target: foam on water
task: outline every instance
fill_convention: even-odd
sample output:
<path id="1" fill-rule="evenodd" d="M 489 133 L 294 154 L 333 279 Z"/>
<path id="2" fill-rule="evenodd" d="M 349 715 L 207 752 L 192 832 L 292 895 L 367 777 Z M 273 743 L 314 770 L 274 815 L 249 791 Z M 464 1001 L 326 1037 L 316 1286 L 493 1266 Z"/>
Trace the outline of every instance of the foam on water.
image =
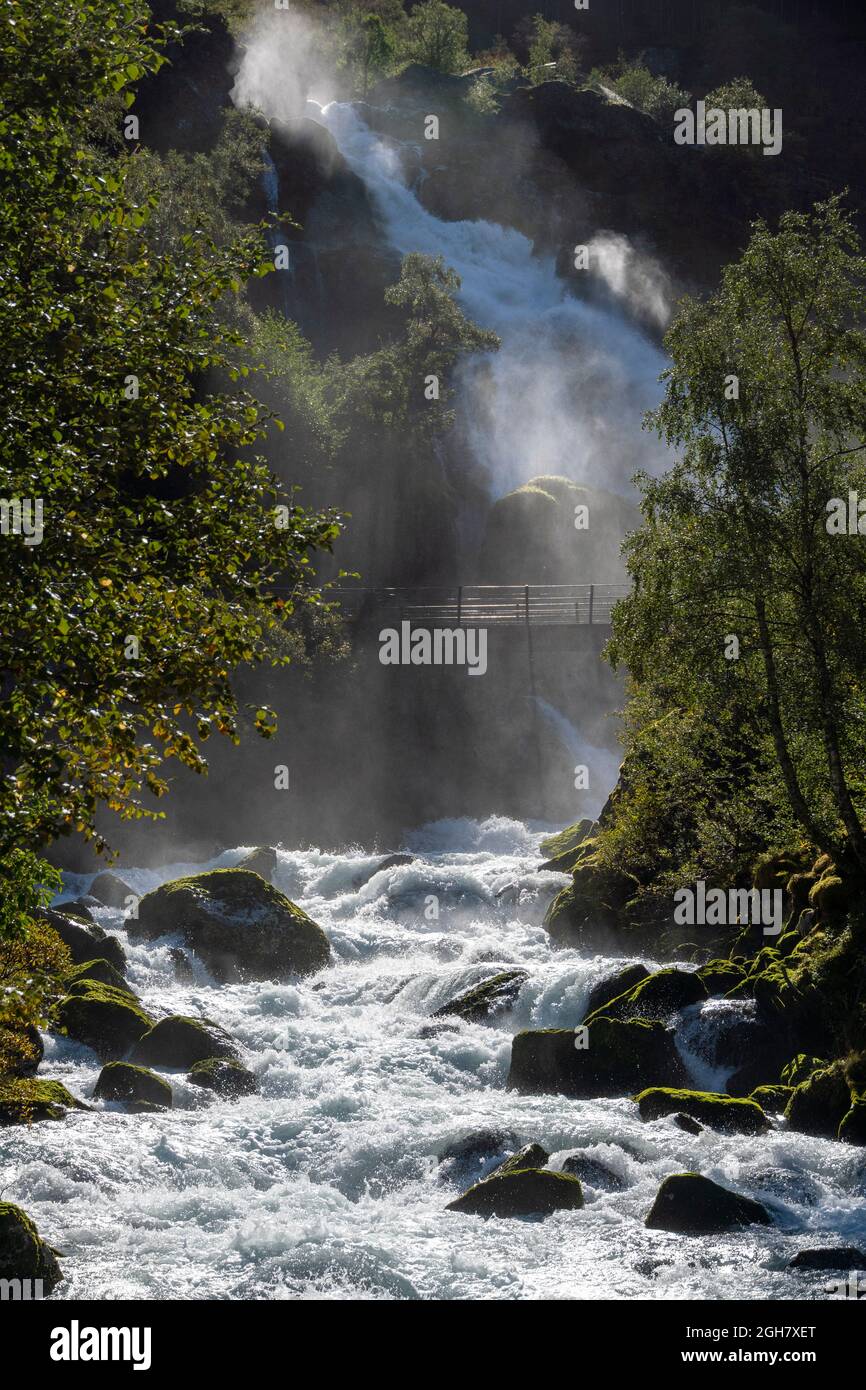
<path id="1" fill-rule="evenodd" d="M 588 1101 L 514 1095 L 504 1089 L 513 1032 L 524 1026 L 571 1026 L 580 1021 L 588 993 L 618 962 L 573 951 L 551 952 L 540 919 L 561 876 L 537 873 L 539 833 L 498 817 L 485 822 L 440 822 L 409 838 L 414 862 L 378 875 L 351 899 L 350 878 L 379 861 L 371 854 L 280 850 L 277 881 L 300 885 L 299 901 L 331 936 L 335 963 L 315 978 L 298 982 L 216 986 L 198 963 L 192 983 L 178 984 L 172 972 L 168 941 L 128 943 L 117 913 L 100 914 L 128 951 L 130 980 L 151 1010 L 209 1016 L 233 1033 L 260 1082 L 261 1094 L 234 1102 L 214 1100 L 169 1072 L 178 1108 L 163 1115 L 127 1116 L 97 1101 L 93 1112 L 3 1132 L 4 1197 L 21 1203 L 64 1256 L 59 1298 L 298 1298 L 447 1299 L 824 1297 L 825 1276 L 785 1273 L 786 1260 L 803 1245 L 864 1242 L 866 1166 L 859 1150 L 775 1128 L 764 1137 L 688 1136 L 667 1119 L 644 1125 L 629 1098 Z M 613 1169 L 625 1185 L 620 1192 L 585 1186 L 586 1209 L 535 1220 L 482 1221 L 443 1210 L 460 1188 L 442 1179 L 436 1155 L 474 1129 L 493 1128 L 544 1144 L 555 1166 L 578 1147 Z M 643 1220 L 664 1175 L 694 1168 L 766 1202 L 775 1217 L 773 1229 L 697 1241 L 646 1229 Z M 443 1029 L 424 1035 L 437 1006 L 498 969 L 517 966 L 529 972 L 513 1013 L 480 1025 L 442 1019 Z M 100 1067 L 89 1049 L 48 1036 L 43 1070 L 89 1101 Z M 713 1046 L 701 1044 L 700 1010 L 685 1011 L 679 1046 L 704 1081 Z M 119 870 L 139 892 L 192 867 L 172 865 L 160 871 Z M 439 920 L 425 919 L 422 888 L 441 892 Z M 705 1039 L 721 1026 L 715 1001 L 705 1006 Z M 514 901 L 495 897 L 503 882 L 522 885 Z M 213 861 L 235 864 L 250 846 Z"/>

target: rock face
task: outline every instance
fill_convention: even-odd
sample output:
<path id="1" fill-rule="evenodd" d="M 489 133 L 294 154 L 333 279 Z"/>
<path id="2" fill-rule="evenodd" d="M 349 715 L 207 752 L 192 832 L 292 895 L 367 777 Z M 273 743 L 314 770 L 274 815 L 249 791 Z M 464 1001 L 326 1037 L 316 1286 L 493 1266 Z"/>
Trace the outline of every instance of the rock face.
<path id="1" fill-rule="evenodd" d="M 85 924 L 67 917 L 59 910 L 43 908 L 39 918 L 54 928 L 69 950 L 74 964 L 78 965 L 97 958 L 104 958 L 122 974 L 126 965 L 126 957 L 121 944 L 96 924 Z"/>
<path id="2" fill-rule="evenodd" d="M 671 968 L 650 974 L 642 981 L 616 998 L 604 1004 L 600 1012 L 609 1018 L 625 1018 L 662 1019 L 708 997 L 706 987 L 697 973 Z"/>
<path id="3" fill-rule="evenodd" d="M 591 858 L 580 863 L 574 871 L 572 885 L 562 890 L 553 901 L 544 919 L 552 944 L 559 947 L 582 947 L 604 949 L 616 944 L 622 921 L 623 910 L 637 889 L 637 881 L 630 876 L 597 864 Z"/>
<path id="4" fill-rule="evenodd" d="M 573 1030 L 522 1031 L 513 1039 L 508 1088 L 530 1094 L 553 1093 L 586 1098 L 622 1095 L 624 1091 L 640 1090 L 652 1084 L 672 1086 L 680 1084 L 684 1078 L 682 1064 L 676 1051 L 673 1035 L 661 1022 L 620 1021 L 601 1016 L 587 1025 L 587 1047 L 578 1049 L 575 1045 L 577 1038 Z"/>
<path id="5" fill-rule="evenodd" d="M 737 1099 L 721 1094 L 660 1087 L 652 1087 L 643 1091 L 635 1097 L 642 1119 L 649 1121 L 669 1115 L 682 1113 L 709 1127 L 727 1132 L 746 1134 L 757 1134 L 767 1129 L 767 1122 L 763 1111 L 757 1103 L 748 1099 Z"/>
<path id="6" fill-rule="evenodd" d="M 210 1090 L 223 1097 L 233 1098 L 256 1093 L 259 1087 L 255 1075 L 240 1063 L 227 1058 L 220 1059 L 211 1057 L 194 1064 L 187 1078 L 189 1083 Z"/>
<path id="7" fill-rule="evenodd" d="M 585 1203 L 579 1179 L 563 1173 L 528 1168 L 494 1174 L 475 1185 L 447 1206 L 446 1210 L 487 1217 L 517 1217 L 550 1214 L 555 1211 L 580 1209 Z"/>
<path id="8" fill-rule="evenodd" d="M 104 1062 L 123 1058 L 142 1035 L 153 1026 L 154 1019 L 146 1012 L 137 998 L 107 985 L 92 981 L 82 983 L 81 991 L 64 998 L 56 1010 L 55 1021 L 71 1038 L 92 1048 Z"/>
<path id="9" fill-rule="evenodd" d="M 685 1234 L 715 1234 L 744 1227 L 751 1224 L 772 1225 L 770 1216 L 761 1203 L 735 1193 L 696 1173 L 670 1175 L 661 1185 L 645 1223 L 647 1227 Z"/>
<path id="10" fill-rule="evenodd" d="M 522 984 L 529 976 L 524 970 L 510 970 L 499 973 L 438 1008 L 432 1017 L 457 1016 L 468 1022 L 476 1022 L 511 1008 L 515 1003 Z"/>
<path id="11" fill-rule="evenodd" d="M 103 1067 L 93 1093 L 96 1099 L 126 1102 L 131 1112 L 140 1104 L 147 1108 L 172 1108 L 173 1094 L 170 1084 L 145 1068 L 124 1062 L 113 1062 Z"/>
<path id="12" fill-rule="evenodd" d="M 63 1278 L 54 1250 L 40 1237 L 34 1222 L 20 1208 L 10 1203 L 0 1202 L 0 1278 L 7 1280 L 42 1280 L 42 1293 L 49 1293 Z"/>
<path id="13" fill-rule="evenodd" d="M 227 1033 L 208 1019 L 196 1019 L 175 1015 L 158 1021 L 136 1043 L 130 1059 L 136 1065 L 172 1068 L 190 1068 L 196 1063 L 209 1059 L 226 1058 L 238 1061 L 237 1048 Z"/>
<path id="14" fill-rule="evenodd" d="M 91 886 L 91 894 L 107 906 L 119 909 L 125 907 L 127 898 L 136 896 L 131 888 L 117 875 L 109 871 L 104 871 L 96 876 Z"/>
<path id="15" fill-rule="evenodd" d="M 196 952 L 218 980 L 225 981 L 252 979 L 282 980 L 294 975 L 306 975 L 321 969 L 330 960 L 330 947 L 323 930 L 297 906 L 257 874 L 240 868 L 211 871 L 170 882 L 146 895 L 140 902 L 138 920 L 128 922 L 129 935 L 150 940 L 169 933 L 180 933 L 188 947 Z"/>
<path id="16" fill-rule="evenodd" d="M 88 1106 L 74 1097 L 63 1084 L 55 1080 L 2 1077 L 0 1081 L 0 1125 L 25 1124 L 41 1121 L 62 1119 L 68 1109 L 88 1110 Z"/>
<path id="17" fill-rule="evenodd" d="M 866 1145 L 866 1100 L 861 1098 L 855 1101 L 851 1107 L 843 1117 L 839 1126 L 837 1136 L 840 1141 L 860 1145 Z"/>
<path id="18" fill-rule="evenodd" d="M 604 1011 L 604 1006 L 629 991 L 649 977 L 650 973 L 644 966 L 636 963 L 624 967 L 615 974 L 606 978 L 593 987 L 588 997 L 584 1016 L 589 1017 L 594 1013 Z"/>

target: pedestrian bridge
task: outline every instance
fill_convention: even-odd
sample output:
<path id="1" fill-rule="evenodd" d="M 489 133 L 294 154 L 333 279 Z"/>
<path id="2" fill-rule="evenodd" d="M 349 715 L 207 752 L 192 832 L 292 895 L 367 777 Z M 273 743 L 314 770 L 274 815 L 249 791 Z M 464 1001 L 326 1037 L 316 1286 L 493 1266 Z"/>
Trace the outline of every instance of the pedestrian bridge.
<path id="1" fill-rule="evenodd" d="M 360 624 L 374 623 L 392 625 L 405 621 L 419 627 L 564 626 L 585 625 L 610 626 L 613 605 L 630 592 L 628 585 L 590 584 L 572 585 L 477 585 L 363 588 L 330 588 L 326 597 L 337 603 L 348 621 Z"/>

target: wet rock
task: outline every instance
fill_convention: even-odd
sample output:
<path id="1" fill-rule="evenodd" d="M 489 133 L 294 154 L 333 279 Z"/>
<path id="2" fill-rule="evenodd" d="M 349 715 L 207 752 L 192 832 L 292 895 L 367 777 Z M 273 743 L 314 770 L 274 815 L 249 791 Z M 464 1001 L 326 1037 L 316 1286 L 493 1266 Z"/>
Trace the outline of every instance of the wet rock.
<path id="1" fill-rule="evenodd" d="M 593 1013 L 602 1011 L 605 1005 L 627 993 L 643 981 L 649 978 L 651 972 L 639 963 L 633 963 L 622 968 L 612 975 L 608 976 L 593 987 L 588 997 L 584 1017 L 590 1017 Z"/>
<path id="2" fill-rule="evenodd" d="M 604 1191 L 621 1191 L 628 1185 L 614 1170 L 596 1158 L 580 1151 L 567 1156 L 562 1163 L 562 1172 L 577 1177 L 581 1182 Z"/>
<path id="3" fill-rule="evenodd" d="M 683 1112 L 677 1112 L 673 1117 L 674 1123 L 682 1130 L 693 1135 L 698 1135 L 702 1132 L 704 1127 L 691 1116 Z"/>
<path id="4" fill-rule="evenodd" d="M 625 1019 L 630 1018 L 663 1019 L 707 998 L 707 991 L 703 981 L 697 973 L 673 968 L 668 968 L 649 975 L 641 982 L 606 1004 L 598 1012 L 609 1018 Z"/>
<path id="5" fill-rule="evenodd" d="M 514 1132 L 506 1129 L 484 1129 L 473 1131 L 449 1144 L 438 1153 L 438 1161 L 442 1169 L 441 1176 L 448 1181 L 460 1172 L 482 1169 L 500 1155 L 519 1148 L 520 1140 Z"/>
<path id="6" fill-rule="evenodd" d="M 602 1015 L 586 1025 L 586 1047 L 576 1048 L 575 1042 L 581 1040 L 574 1030 L 551 1030 L 523 1031 L 513 1039 L 508 1088 L 529 1094 L 554 1093 L 588 1098 L 621 1095 L 653 1084 L 678 1085 L 684 1080 L 682 1064 L 675 1047 L 673 1034 L 659 1022 L 611 1020 Z"/>
<path id="7" fill-rule="evenodd" d="M 637 881 L 632 877 L 598 864 L 591 857 L 578 865 L 574 872 L 572 885 L 562 890 L 552 902 L 544 918 L 544 924 L 555 947 L 605 948 L 615 943 L 622 924 L 623 910 L 637 889 Z"/>
<path id="8" fill-rule="evenodd" d="M 782 1068 L 780 1078 L 782 1085 L 793 1088 L 807 1080 L 817 1071 L 826 1069 L 830 1064 L 828 1059 L 816 1057 L 805 1053 L 799 1053 Z"/>
<path id="9" fill-rule="evenodd" d="M 61 910 L 44 909 L 38 914 L 40 919 L 53 928 L 69 950 L 73 963 L 79 965 L 99 957 L 104 958 L 122 974 L 126 966 L 126 957 L 122 946 L 115 938 L 111 937 L 97 924 L 88 925 L 65 916 Z"/>
<path id="10" fill-rule="evenodd" d="M 64 915 L 86 924 L 95 924 L 95 919 L 92 912 L 92 905 L 103 906 L 98 900 L 92 899 L 87 903 L 83 898 L 71 901 L 65 901 L 60 905 L 60 909 Z"/>
<path id="11" fill-rule="evenodd" d="M 837 1270 L 866 1270 L 866 1253 L 855 1247 L 839 1247 L 835 1248 L 811 1248 L 799 1251 L 788 1263 L 787 1268 L 814 1271 Z"/>
<path id="12" fill-rule="evenodd" d="M 135 996 L 94 980 L 80 983 L 80 992 L 64 997 L 56 1010 L 55 1019 L 57 1026 L 75 1040 L 92 1048 L 103 1061 L 116 1060 L 123 1057 L 145 1032 L 152 1027 L 154 1021 Z"/>
<path id="13" fill-rule="evenodd" d="M 49 1293 L 63 1278 L 57 1259 L 57 1254 L 39 1235 L 37 1228 L 30 1217 L 20 1208 L 10 1203 L 0 1201 L 0 1278 L 7 1280 L 42 1281 L 42 1294 Z"/>
<path id="14" fill-rule="evenodd" d="M 499 1164 L 490 1176 L 501 1176 L 526 1169 L 542 1169 L 546 1167 L 550 1157 L 549 1153 L 538 1143 L 530 1142 L 517 1149 L 512 1155 Z"/>
<path id="15" fill-rule="evenodd" d="M 239 1060 L 238 1049 L 228 1034 L 211 1020 L 174 1015 L 157 1021 L 136 1043 L 130 1060 L 137 1065 L 189 1069 L 198 1062 L 214 1058 Z"/>
<path id="16" fill-rule="evenodd" d="M 835 1067 L 817 1071 L 795 1088 L 785 1109 L 785 1116 L 792 1130 L 820 1137 L 837 1138 L 840 1126 L 851 1108 L 851 1096 L 849 1087 L 841 1071 Z"/>
<path id="17" fill-rule="evenodd" d="M 418 1038 L 427 1039 L 439 1036 L 444 1033 L 454 1033 L 460 1031 L 458 1024 L 441 1023 L 431 1024 L 423 1026 L 418 1030 Z"/>
<path id="18" fill-rule="evenodd" d="M 580 1181 L 572 1176 L 547 1170 L 523 1169 L 493 1175 L 476 1184 L 458 1198 L 448 1204 L 446 1210 L 485 1217 L 518 1217 L 550 1214 L 559 1210 L 577 1210 L 583 1207 L 584 1201 Z"/>
<path id="19" fill-rule="evenodd" d="M 814 1206 L 819 1199 L 820 1189 L 813 1179 L 806 1174 L 781 1168 L 768 1168 L 753 1172 L 742 1170 L 740 1176 L 743 1185 L 749 1189 L 764 1192 L 773 1197 L 782 1201 L 804 1206 Z"/>
<path id="20" fill-rule="evenodd" d="M 134 992 L 124 979 L 123 975 L 105 958 L 95 958 L 74 967 L 66 977 L 65 986 L 68 994 L 77 994 L 86 993 L 86 986 L 94 982 L 110 986 L 124 993 L 134 996 Z"/>
<path id="21" fill-rule="evenodd" d="M 752 1091 L 749 1098 L 757 1103 L 766 1112 L 780 1113 L 784 1111 L 792 1092 L 792 1087 L 785 1085 L 762 1085 Z"/>
<path id="22" fill-rule="evenodd" d="M 723 1187 L 704 1176 L 694 1173 L 669 1175 L 661 1184 L 652 1208 L 645 1221 L 646 1227 L 685 1234 L 713 1234 L 741 1228 L 751 1224 L 771 1225 L 771 1219 L 765 1207 L 760 1203 Z"/>
<path id="23" fill-rule="evenodd" d="M 703 982 L 708 995 L 713 996 L 724 995 L 745 979 L 745 973 L 741 966 L 732 961 L 723 959 L 713 959 L 699 969 L 697 973 Z"/>
<path id="24" fill-rule="evenodd" d="M 365 868 L 354 875 L 351 881 L 352 890 L 357 891 L 368 883 L 378 873 L 391 868 L 399 867 L 414 862 L 415 855 L 400 852 L 387 855 L 374 866 Z"/>
<path id="25" fill-rule="evenodd" d="M 180 947 L 172 947 L 168 953 L 173 965 L 175 977 L 179 983 L 192 983 L 194 976 L 192 965 L 186 953 Z"/>
<path id="26" fill-rule="evenodd" d="M 165 934 L 180 933 L 186 945 L 197 953 L 216 977 L 224 981 L 258 979 L 281 980 L 297 974 L 306 975 L 321 969 L 330 960 L 330 947 L 324 932 L 305 912 L 257 874 L 243 869 L 218 869 L 163 884 L 140 900 L 138 920 L 128 922 L 129 936 L 151 940 Z"/>
<path id="27" fill-rule="evenodd" d="M 127 1102 L 131 1108 L 142 1101 L 150 1107 L 164 1109 L 171 1108 L 173 1104 L 173 1094 L 170 1084 L 146 1068 L 124 1062 L 112 1062 L 103 1067 L 94 1090 L 94 1097 L 102 1100 Z"/>
<path id="28" fill-rule="evenodd" d="M 62 1119 L 68 1109 L 88 1110 L 88 1106 L 74 1097 L 60 1081 L 31 1078 L 16 1078 L 5 1076 L 0 1079 L 0 1125 L 28 1124 L 41 1121 Z"/>
<path id="29" fill-rule="evenodd" d="M 839 1125 L 837 1137 L 840 1141 L 858 1145 L 866 1145 L 866 1100 L 861 1098 L 855 1101 L 843 1117 Z"/>
<path id="30" fill-rule="evenodd" d="M 117 875 L 109 871 L 104 871 L 96 876 L 91 886 L 91 895 L 107 906 L 114 908 L 121 909 L 125 907 L 128 898 L 137 896 L 131 888 Z"/>
<path id="31" fill-rule="evenodd" d="M 682 1113 L 711 1128 L 731 1133 L 754 1134 L 763 1132 L 768 1128 L 766 1117 L 760 1106 L 752 1100 L 729 1097 L 723 1094 L 652 1086 L 635 1097 L 642 1119 L 649 1121 L 673 1114 Z"/>
<path id="32" fill-rule="evenodd" d="M 231 1059 L 210 1057 L 194 1064 L 187 1078 L 188 1083 L 210 1090 L 223 1097 L 232 1098 L 253 1094 L 258 1091 L 258 1083 L 254 1074 L 240 1063 Z"/>
<path id="33" fill-rule="evenodd" d="M 257 848 L 239 862 L 235 867 L 256 873 L 268 882 L 272 881 L 273 874 L 277 864 L 277 851 L 274 847 L 265 846 Z"/>
<path id="34" fill-rule="evenodd" d="M 514 1005 L 522 985 L 528 977 L 528 972 L 521 970 L 509 970 L 501 972 L 469 990 L 435 1010 L 432 1017 L 456 1016 L 468 1022 L 477 1022 L 508 1010 Z"/>

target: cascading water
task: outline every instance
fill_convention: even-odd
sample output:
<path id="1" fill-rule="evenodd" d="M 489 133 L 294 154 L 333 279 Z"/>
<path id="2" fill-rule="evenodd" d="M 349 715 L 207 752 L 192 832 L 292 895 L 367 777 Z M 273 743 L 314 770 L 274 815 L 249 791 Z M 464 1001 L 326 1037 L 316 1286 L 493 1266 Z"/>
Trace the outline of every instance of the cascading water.
<path id="1" fill-rule="evenodd" d="M 493 819 L 436 822 L 407 840 L 411 861 L 376 872 L 378 855 L 279 851 L 275 882 L 326 928 L 335 963 L 312 979 L 289 984 L 216 985 L 198 961 L 192 982 L 176 981 L 170 953 L 174 938 L 139 944 L 127 940 L 118 912 L 97 910 L 102 926 L 125 942 L 131 983 L 151 1011 L 207 1016 L 230 1031 L 257 1076 L 262 1093 L 233 1102 L 209 1097 L 172 1072 L 174 1110 L 133 1116 L 91 1098 L 100 1063 L 87 1048 L 50 1036 L 40 1073 L 60 1079 L 95 1110 L 4 1132 L 4 1198 L 21 1203 L 65 1258 L 56 1298 L 291 1298 L 454 1299 L 824 1297 L 825 1276 L 785 1272 L 793 1251 L 809 1244 L 857 1244 L 864 1236 L 862 1151 L 784 1130 L 753 1137 L 684 1133 L 670 1119 L 644 1124 L 630 1098 L 586 1101 L 505 1091 L 512 1035 L 522 1027 L 569 1027 L 580 1021 L 590 988 L 618 963 L 573 951 L 551 952 L 541 916 L 564 877 L 537 871 L 539 835 L 520 823 Z M 445 1205 L 479 1172 L 436 1162 L 442 1148 L 479 1129 L 503 1131 L 502 1143 L 539 1141 L 557 1168 L 571 1150 L 606 1166 L 608 1180 L 585 1183 L 586 1207 L 544 1219 L 488 1221 L 448 1213 Z M 773 1214 L 773 1228 L 692 1242 L 643 1226 L 660 1181 L 669 1173 L 694 1169 L 759 1197 Z M 516 965 L 528 973 L 513 1011 L 478 1024 L 430 1018 L 437 1007 L 487 976 Z M 159 871 L 121 871 L 138 894 L 192 867 L 174 864 Z M 694 1009 L 679 1024 L 682 1055 L 697 1047 Z M 231 866 L 247 852 L 238 848 L 213 862 Z M 88 878 L 67 884 L 73 896 L 87 889 Z"/>
<path id="2" fill-rule="evenodd" d="M 609 750 L 589 744 L 566 716 L 548 701 L 539 696 L 532 696 L 532 700 L 546 722 L 566 748 L 576 767 L 582 765 L 587 767 L 589 774 L 589 782 L 592 789 L 603 789 L 600 793 L 595 790 L 587 798 L 587 803 L 592 802 L 592 813 L 598 814 L 610 789 L 616 782 L 618 771 L 618 757 Z"/>
<path id="3" fill-rule="evenodd" d="M 292 248 L 288 248 L 277 225 L 277 219 L 280 213 L 279 198 L 279 174 L 271 155 L 263 150 L 264 169 L 261 176 L 261 183 L 272 225 L 268 231 L 268 239 L 275 258 L 282 248 L 287 248 L 283 253 L 288 255 L 288 264 L 277 268 L 275 272 L 280 290 L 282 309 L 285 317 L 291 317 L 291 291 L 293 280 Z"/>

